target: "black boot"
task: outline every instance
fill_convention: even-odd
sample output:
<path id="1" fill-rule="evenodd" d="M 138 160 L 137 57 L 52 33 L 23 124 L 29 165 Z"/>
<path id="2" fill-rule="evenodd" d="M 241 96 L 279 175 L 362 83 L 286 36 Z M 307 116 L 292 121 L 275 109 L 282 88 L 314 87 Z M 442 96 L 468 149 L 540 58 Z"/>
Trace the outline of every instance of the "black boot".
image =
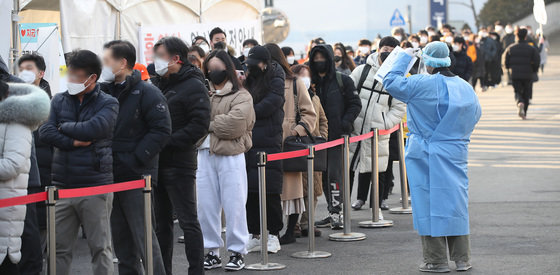
<path id="1" fill-rule="evenodd" d="M 299 214 L 290 214 L 288 218 L 288 224 L 286 229 L 286 233 L 279 239 L 281 245 L 283 245 L 293 243 L 297 240 L 296 239 L 294 235 L 294 230 L 297 223 L 298 217 L 299 219 Z"/>

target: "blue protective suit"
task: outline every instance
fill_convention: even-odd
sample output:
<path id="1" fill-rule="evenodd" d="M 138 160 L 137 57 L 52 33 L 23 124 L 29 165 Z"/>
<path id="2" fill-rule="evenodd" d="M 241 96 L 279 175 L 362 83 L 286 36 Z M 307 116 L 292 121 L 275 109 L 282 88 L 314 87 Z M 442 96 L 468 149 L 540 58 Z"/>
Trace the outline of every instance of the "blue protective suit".
<path id="1" fill-rule="evenodd" d="M 476 94 L 471 86 L 458 76 L 449 77 L 438 73 L 431 75 L 413 75 L 407 78 L 403 74 L 412 57 L 404 53 L 400 53 L 397 61 L 392 69 L 383 80 L 384 87 L 393 97 L 407 104 L 407 122 L 410 133 L 407 144 L 405 158 L 410 188 L 414 227 L 421 236 L 430 236 L 434 237 L 468 235 L 469 231 L 467 163 L 468 159 L 468 146 L 471 134 L 481 115 L 481 108 Z"/>

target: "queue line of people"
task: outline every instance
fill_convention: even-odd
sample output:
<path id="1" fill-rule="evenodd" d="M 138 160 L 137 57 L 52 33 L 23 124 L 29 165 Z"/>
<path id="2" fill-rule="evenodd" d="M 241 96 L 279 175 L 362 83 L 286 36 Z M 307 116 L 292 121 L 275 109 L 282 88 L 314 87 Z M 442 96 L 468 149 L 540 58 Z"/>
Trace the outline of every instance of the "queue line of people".
<path id="1" fill-rule="evenodd" d="M 475 78 L 472 54 L 481 62 L 480 48 L 468 43 L 473 39 L 453 35 L 451 27 L 445 25 L 438 33 L 432 27 L 406 39 L 405 30 L 398 30 L 374 43 L 361 39 L 355 59 L 353 49 L 340 43 L 331 46 L 320 38 L 311 40 L 306 64 L 297 64 L 293 49 L 268 43 L 262 46 L 254 39 L 245 40 L 242 58 L 235 58 L 223 30 L 215 27 L 208 38 L 195 36 L 190 47 L 180 38 L 164 37 L 154 45 L 154 62 L 144 70 L 136 62 L 136 50 L 130 42 L 117 40 L 105 44 L 102 59 L 89 50 L 74 51 L 68 57 L 68 91 L 54 95 L 47 121 L 35 133 L 35 145 L 29 147 L 39 152 L 39 142 L 51 152 L 37 154 L 37 159 L 51 159 L 48 169 L 39 170 L 42 186 L 54 185 L 62 189 L 95 186 L 136 179 L 151 173 L 154 186 L 154 213 L 153 250 L 154 274 L 171 274 L 174 241 L 173 222 L 176 218 L 182 231 L 190 274 L 203 274 L 205 270 L 223 267 L 220 251 L 224 244 L 221 234 L 225 219 L 227 249 L 230 254 L 225 269 L 235 271 L 245 267 L 244 254 L 261 250 L 257 158 L 257 152 L 278 153 L 283 151 L 283 141 L 289 136 L 313 134 L 332 141 L 344 135 L 358 135 L 369 132 L 371 128 L 389 129 L 403 120 L 409 99 L 404 87 L 377 82 L 373 77 L 389 54 L 398 46 L 406 48 L 409 55 L 423 47 L 428 51 L 430 43 L 437 52 L 425 52 L 424 59 L 446 59 L 443 63 L 430 63 L 428 73 L 415 66 L 410 74 L 441 74 L 447 77 L 459 76 L 464 81 Z M 95 274 L 113 274 L 113 253 L 118 259 L 119 274 L 141 274 L 144 261 L 143 203 L 141 189 L 60 201 L 57 205 L 57 274 L 69 274 L 74 243 L 80 226 L 87 237 Z M 283 245 L 293 243 L 298 235 L 322 234 L 317 228 L 330 226 L 334 230 L 342 230 L 342 149 L 336 146 L 327 150 L 328 172 L 316 173 L 314 185 L 316 199 L 322 191 L 326 197 L 329 216 L 315 223 L 316 228 L 306 228 L 306 185 L 303 173 L 283 172 L 280 161 L 267 164 L 267 184 L 268 252 L 277 253 Z M 358 183 L 358 200 L 351 205 L 355 210 L 361 209 L 367 200 L 371 175 L 371 144 L 366 140 L 351 146 L 351 173 Z M 0 65 L 2 79 L 11 82 L 24 81 L 44 89 L 48 103 L 48 85 L 42 78 L 44 64 L 35 54 L 20 58 L 20 79 L 10 75 Z M 383 137 L 380 141 L 380 206 L 384 211 L 393 180 L 390 141 L 396 137 Z M 529 59 L 517 58 L 516 51 L 526 53 L 524 46 L 510 46 L 504 56 L 506 68 L 512 68 L 512 79 L 518 79 L 519 71 L 540 66 L 532 51 Z M 32 250 L 42 256 L 45 242 L 23 251 L 21 257 L 26 264 L 20 263 L 16 253 L 4 259 L 1 267 L 11 271 L 33 266 L 25 255 Z M 442 236 L 467 235 L 461 241 L 461 267 L 469 270 L 468 230 L 462 220 L 462 229 Z M 526 80 L 513 81 L 522 107 L 526 115 L 529 85 Z M 427 258 L 421 270 L 436 271 L 445 268 Z M 414 215 L 415 225 L 422 236 L 440 237 L 423 230 L 419 216 Z M 424 253 L 430 253 L 435 241 L 424 238 Z M 519 44 L 526 40 L 526 30 L 521 28 L 516 33 Z M 398 71 L 387 80 L 406 84 Z M 1 85 L 7 96 L 19 87 Z M 37 236 L 44 236 L 44 229 L 36 228 Z M 22 85 L 35 93 L 31 85 Z M 423 135 L 412 128 L 413 135 Z M 412 188 L 412 194 L 422 193 Z M 35 218 L 45 217 L 38 213 Z"/>

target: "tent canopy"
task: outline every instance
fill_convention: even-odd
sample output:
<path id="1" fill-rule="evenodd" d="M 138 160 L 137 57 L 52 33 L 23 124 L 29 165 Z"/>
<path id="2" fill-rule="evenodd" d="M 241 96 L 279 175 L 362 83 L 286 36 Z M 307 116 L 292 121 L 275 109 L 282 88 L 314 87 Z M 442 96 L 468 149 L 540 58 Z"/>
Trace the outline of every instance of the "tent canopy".
<path id="1" fill-rule="evenodd" d="M 127 39 L 137 46 L 139 26 L 162 25 L 209 22 L 252 20 L 258 19 L 262 8 L 262 1 L 258 0 L 20 0 L 20 9 L 26 11 L 27 14 L 39 13 L 46 10 L 60 12 L 61 33 L 64 52 L 77 48 L 87 48 L 99 54 L 102 50 L 103 43 L 116 38 Z"/>

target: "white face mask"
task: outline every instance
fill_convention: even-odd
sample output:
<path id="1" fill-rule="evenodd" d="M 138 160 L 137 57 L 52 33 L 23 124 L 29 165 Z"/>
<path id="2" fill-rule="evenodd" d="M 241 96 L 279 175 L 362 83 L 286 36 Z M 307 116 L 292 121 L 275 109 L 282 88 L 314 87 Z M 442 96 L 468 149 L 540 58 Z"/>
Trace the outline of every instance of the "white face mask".
<path id="1" fill-rule="evenodd" d="M 488 33 L 484 32 L 480 32 L 479 35 L 479 36 L 484 38 L 488 36 Z"/>
<path id="2" fill-rule="evenodd" d="M 394 35 L 394 38 L 398 40 L 400 43 L 402 39 L 402 36 L 400 35 Z"/>
<path id="3" fill-rule="evenodd" d="M 414 49 L 418 49 L 419 47 L 419 43 L 415 41 L 411 42 L 411 43 Z"/>
<path id="4" fill-rule="evenodd" d="M 301 77 L 301 79 L 304 83 L 307 89 L 309 89 L 311 84 L 311 80 L 310 77 Z"/>
<path id="5" fill-rule="evenodd" d="M 420 39 L 420 43 L 424 45 L 428 43 L 428 37 L 426 36 L 421 36 Z"/>
<path id="6" fill-rule="evenodd" d="M 496 25 L 495 28 L 495 32 L 499 32 L 498 33 L 502 31 L 503 29 L 504 28 L 500 25 Z"/>
<path id="7" fill-rule="evenodd" d="M 366 46 L 362 46 L 358 48 L 360 49 L 359 50 L 362 55 L 364 55 L 369 54 L 370 50 L 370 48 Z"/>
<path id="8" fill-rule="evenodd" d="M 85 87 L 85 83 L 90 79 L 91 75 L 82 83 L 76 83 L 68 82 L 67 85 L 68 93 L 71 95 L 76 95 L 84 91 L 90 85 L 86 86 Z"/>
<path id="9" fill-rule="evenodd" d="M 458 44 L 453 44 L 452 47 L 454 52 L 458 52 L 461 51 L 461 46 L 457 45 Z"/>
<path id="10" fill-rule="evenodd" d="M 201 43 L 200 45 L 199 43 L 199 47 L 203 49 L 202 50 L 206 53 L 207 53 L 211 50 L 210 49 L 209 45 L 205 43 Z"/>
<path id="11" fill-rule="evenodd" d="M 251 48 L 247 47 L 246 47 L 244 48 L 243 49 L 243 56 L 248 57 L 249 52 Z"/>
<path id="12" fill-rule="evenodd" d="M 163 76 L 168 72 L 169 62 L 163 59 L 159 58 L 155 58 L 154 61 L 154 67 L 156 74 L 160 75 L 158 76 Z"/>
<path id="13" fill-rule="evenodd" d="M 453 37 L 451 36 L 446 36 L 445 38 L 445 42 L 450 43 L 454 42 L 453 41 Z"/>
<path id="14" fill-rule="evenodd" d="M 434 31 L 428 31 L 428 36 L 432 36 L 436 34 Z"/>
<path id="15" fill-rule="evenodd" d="M 287 61 L 290 65 L 294 63 L 295 60 L 295 56 L 287 56 Z"/>
<path id="16" fill-rule="evenodd" d="M 505 31 L 508 35 L 509 34 L 513 33 L 513 28 L 511 26 L 507 26 L 505 27 Z"/>
<path id="17" fill-rule="evenodd" d="M 102 70 L 100 78 L 101 80 L 101 82 L 113 82 L 115 79 L 115 75 L 116 73 L 113 73 L 112 68 L 108 66 L 104 66 Z M 117 73 L 119 73 L 121 71 L 119 70 Z"/>
<path id="18" fill-rule="evenodd" d="M 30 84 L 34 82 L 36 80 L 36 76 L 35 73 L 29 70 L 24 70 L 19 73 L 18 77 L 26 83 Z"/>

